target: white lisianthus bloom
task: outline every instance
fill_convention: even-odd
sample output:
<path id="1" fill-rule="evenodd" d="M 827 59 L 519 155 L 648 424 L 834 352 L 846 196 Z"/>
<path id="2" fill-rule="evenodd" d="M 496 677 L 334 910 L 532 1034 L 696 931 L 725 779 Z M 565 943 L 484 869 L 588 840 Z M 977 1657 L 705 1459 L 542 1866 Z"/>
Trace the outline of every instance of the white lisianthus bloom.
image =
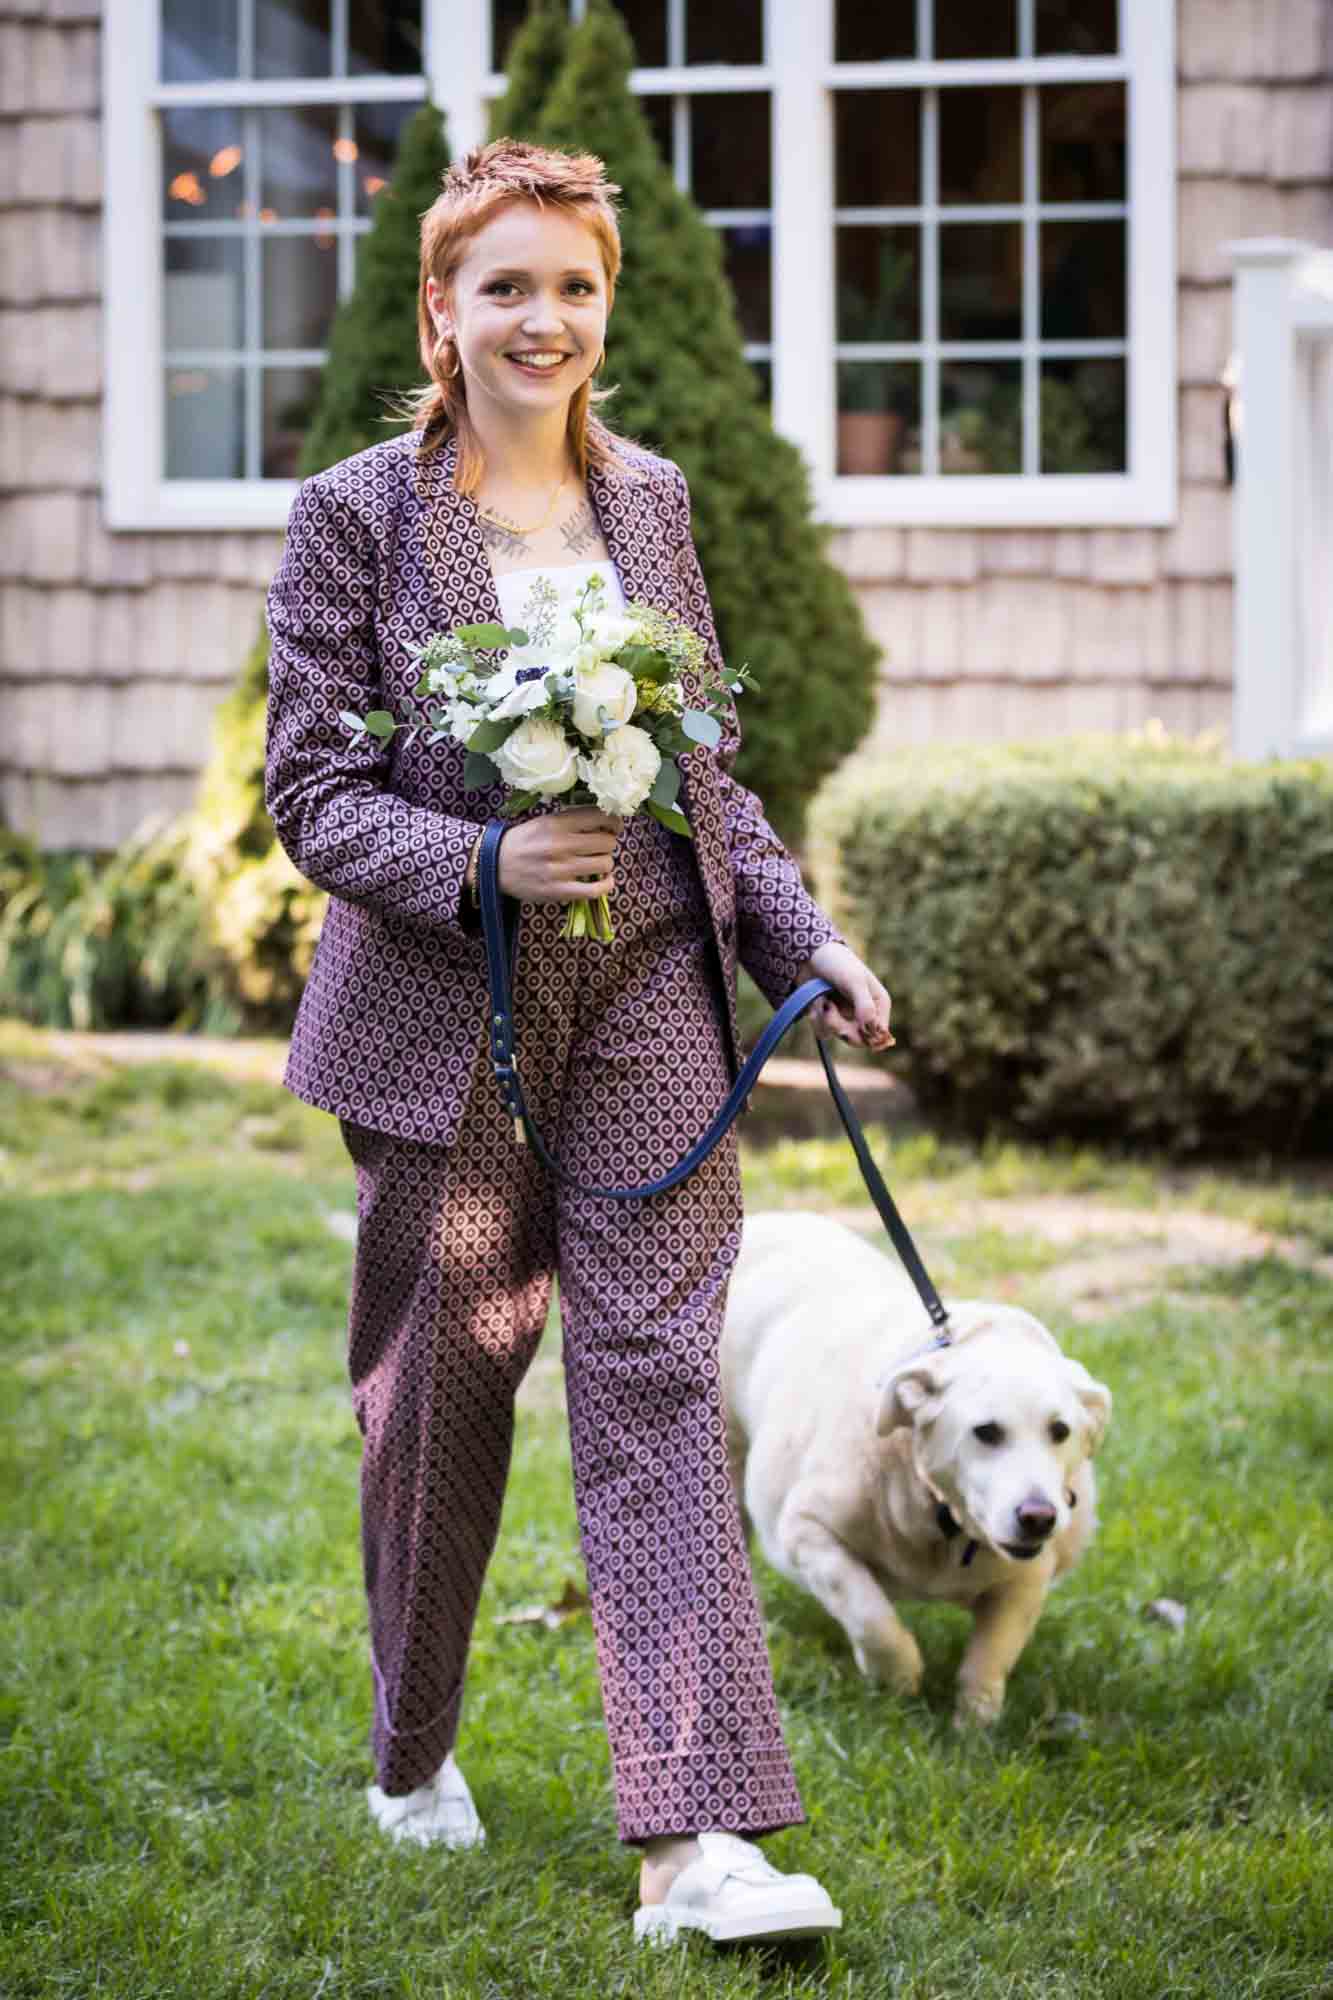
<path id="1" fill-rule="evenodd" d="M 617 609 L 606 609 L 595 616 L 590 622 L 590 640 L 603 655 L 611 655 L 634 638 L 638 629 L 637 620 Z"/>
<path id="2" fill-rule="evenodd" d="M 521 723 L 497 749 L 489 753 L 504 782 L 518 789 L 552 795 L 568 791 L 577 780 L 576 758 L 561 725 L 545 717 L 535 716 Z"/>
<path id="3" fill-rule="evenodd" d="M 573 724 L 584 736 L 595 737 L 602 735 L 603 726 L 598 714 L 599 708 L 604 710 L 613 722 L 626 723 L 634 709 L 637 691 L 632 677 L 622 669 L 602 662 L 593 648 L 583 648 L 575 662 Z"/>
<path id="4" fill-rule="evenodd" d="M 446 716 L 447 726 L 456 740 L 465 746 L 470 742 L 472 734 L 484 718 L 484 712 L 465 701 L 458 700 L 450 704 Z"/>
<path id="5" fill-rule="evenodd" d="M 498 704 L 489 707 L 489 717 L 493 720 L 500 720 L 529 714 L 545 705 L 547 698 L 546 676 L 515 685 Z"/>
<path id="6" fill-rule="evenodd" d="M 625 817 L 636 811 L 650 792 L 661 765 L 661 753 L 647 732 L 631 724 L 614 730 L 606 739 L 595 757 L 578 757 L 577 764 L 578 775 L 593 793 L 598 806 L 602 811 Z"/>

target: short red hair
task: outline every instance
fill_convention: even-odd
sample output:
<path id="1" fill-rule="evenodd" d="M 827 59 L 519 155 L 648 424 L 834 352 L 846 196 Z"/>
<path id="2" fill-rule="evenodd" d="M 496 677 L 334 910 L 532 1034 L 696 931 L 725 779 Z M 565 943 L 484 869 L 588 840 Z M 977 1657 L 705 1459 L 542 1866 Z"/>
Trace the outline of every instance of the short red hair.
<path id="1" fill-rule="evenodd" d="M 455 352 L 451 341 L 437 335 L 427 301 L 428 277 L 448 294 L 473 238 L 502 212 L 519 202 L 550 206 L 587 227 L 597 240 L 611 307 L 622 259 L 618 220 L 613 198 L 621 189 L 605 177 L 604 163 L 592 153 L 570 154 L 502 136 L 472 150 L 445 171 L 439 196 L 421 218 L 418 317 L 420 355 L 430 382 L 414 399 L 414 423 L 425 432 L 420 451 L 431 452 L 456 433 L 460 446 L 454 479 L 456 489 L 471 494 L 479 485 L 485 463 L 469 416 L 461 367 L 451 376 L 444 374 L 441 362 Z M 568 435 L 579 478 L 585 478 L 589 463 L 625 470 L 619 439 L 590 408 L 614 394 L 614 389 L 594 390 L 587 380 L 570 399 Z"/>

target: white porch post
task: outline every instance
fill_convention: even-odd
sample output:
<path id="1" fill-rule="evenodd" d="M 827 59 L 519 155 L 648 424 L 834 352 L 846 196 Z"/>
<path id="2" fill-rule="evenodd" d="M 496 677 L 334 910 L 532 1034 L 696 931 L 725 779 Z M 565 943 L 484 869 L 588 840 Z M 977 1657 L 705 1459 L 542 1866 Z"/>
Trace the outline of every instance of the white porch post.
<path id="1" fill-rule="evenodd" d="M 427 0 L 424 15 L 427 29 L 425 67 L 432 98 L 446 117 L 450 158 L 456 160 L 487 139 L 488 101 L 483 90 L 489 67 L 489 10 L 484 0 Z"/>
<path id="2" fill-rule="evenodd" d="M 772 274 L 773 414 L 775 428 L 799 447 L 814 478 L 831 475 L 835 465 L 835 385 L 828 361 L 834 345 L 834 271 L 831 103 L 824 79 L 833 51 L 831 0 L 807 0 L 800 6 L 785 0 L 766 0 L 766 48 L 774 79 L 772 103 L 773 270 Z"/>
<path id="3" fill-rule="evenodd" d="M 1242 757 L 1325 755 L 1333 749 L 1333 251 L 1288 238 L 1248 239 L 1226 246 L 1235 268 L 1234 321 L 1241 412 L 1234 520 L 1235 586 L 1233 748 Z"/>
<path id="4" fill-rule="evenodd" d="M 1235 270 L 1233 302 L 1234 349 L 1240 361 L 1240 433 L 1237 441 L 1233 541 L 1235 591 L 1232 747 L 1237 755 L 1255 759 L 1288 752 L 1297 732 L 1300 673 L 1295 519 L 1296 415 L 1295 347 L 1292 328 L 1293 274 L 1309 247 L 1286 238 L 1246 239 L 1226 246 Z"/>

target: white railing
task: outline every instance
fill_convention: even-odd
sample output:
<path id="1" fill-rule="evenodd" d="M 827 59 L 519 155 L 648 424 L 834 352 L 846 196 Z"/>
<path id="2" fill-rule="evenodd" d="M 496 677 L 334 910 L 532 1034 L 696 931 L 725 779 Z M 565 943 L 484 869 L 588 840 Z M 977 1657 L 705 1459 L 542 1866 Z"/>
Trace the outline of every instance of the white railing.
<path id="1" fill-rule="evenodd" d="M 1235 622 L 1232 746 L 1238 755 L 1254 758 L 1333 753 L 1333 251 L 1286 239 L 1264 237 L 1227 245 L 1234 269 L 1234 356 L 1238 410 L 1234 523 Z"/>

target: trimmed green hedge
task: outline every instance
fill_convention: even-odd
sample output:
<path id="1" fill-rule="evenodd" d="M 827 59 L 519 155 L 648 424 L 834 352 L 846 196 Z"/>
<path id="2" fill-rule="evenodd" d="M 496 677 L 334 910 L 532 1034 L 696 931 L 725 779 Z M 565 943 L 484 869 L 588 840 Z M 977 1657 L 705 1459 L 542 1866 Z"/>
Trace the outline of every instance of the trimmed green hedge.
<path id="1" fill-rule="evenodd" d="M 1080 739 L 1031 748 L 920 750 L 849 766 L 823 789 L 811 818 L 814 862 L 820 897 L 892 991 L 899 1066 L 924 1107 L 972 1131 L 1018 1128 L 1030 1134 L 1161 1143 L 1170 1149 L 1333 1150 L 1333 762 L 1242 764 L 1212 749 L 1141 739 Z"/>

